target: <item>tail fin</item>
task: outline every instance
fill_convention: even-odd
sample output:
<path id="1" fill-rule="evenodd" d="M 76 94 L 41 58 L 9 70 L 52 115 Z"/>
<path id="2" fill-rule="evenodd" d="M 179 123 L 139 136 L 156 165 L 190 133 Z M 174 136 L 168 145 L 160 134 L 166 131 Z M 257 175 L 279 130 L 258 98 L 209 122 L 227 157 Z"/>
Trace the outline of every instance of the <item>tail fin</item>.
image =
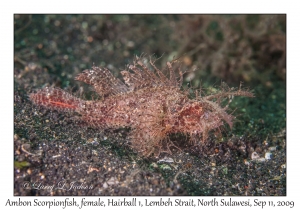
<path id="1" fill-rule="evenodd" d="M 46 87 L 46 88 L 39 90 L 35 93 L 31 93 L 29 96 L 31 101 L 36 104 L 39 105 L 43 106 L 47 108 L 65 111 L 72 110 L 76 110 L 80 108 L 81 108 L 82 100 L 73 96 L 70 94 L 66 92 L 61 89 L 55 88 Z"/>

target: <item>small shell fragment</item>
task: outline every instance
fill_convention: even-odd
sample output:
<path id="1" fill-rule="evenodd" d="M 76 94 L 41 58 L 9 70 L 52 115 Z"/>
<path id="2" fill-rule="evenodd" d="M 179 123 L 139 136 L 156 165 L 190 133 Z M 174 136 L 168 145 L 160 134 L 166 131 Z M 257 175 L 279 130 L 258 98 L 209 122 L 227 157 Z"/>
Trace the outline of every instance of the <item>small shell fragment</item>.
<path id="1" fill-rule="evenodd" d="M 265 155 L 265 159 L 269 160 L 272 159 L 273 154 L 269 152 L 266 152 Z"/>
<path id="2" fill-rule="evenodd" d="M 259 159 L 261 157 L 255 152 L 254 151 L 251 155 L 251 159 L 254 160 Z"/>
<path id="3" fill-rule="evenodd" d="M 168 163 L 172 163 L 175 161 L 173 159 L 168 157 L 164 157 L 164 158 L 158 161 L 158 163 L 163 162 Z"/>

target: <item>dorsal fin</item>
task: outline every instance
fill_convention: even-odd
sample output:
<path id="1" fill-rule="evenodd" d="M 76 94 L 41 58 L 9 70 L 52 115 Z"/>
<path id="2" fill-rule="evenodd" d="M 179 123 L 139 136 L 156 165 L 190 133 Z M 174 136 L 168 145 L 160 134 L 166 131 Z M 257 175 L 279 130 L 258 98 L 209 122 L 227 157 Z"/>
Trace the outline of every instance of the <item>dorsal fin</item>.
<path id="1" fill-rule="evenodd" d="M 126 86 L 122 81 L 117 78 L 115 78 L 109 70 L 103 67 L 99 67 L 93 66 L 92 69 L 85 70 L 76 77 L 75 80 L 82 81 L 93 86 L 96 92 L 100 95 L 105 97 L 111 95 L 116 95 L 140 89 L 147 87 L 176 87 L 180 88 L 182 84 L 183 74 L 178 66 L 176 68 L 179 74 L 179 81 L 175 75 L 175 71 L 173 65 L 177 60 L 174 60 L 170 62 L 167 62 L 167 68 L 166 66 L 167 76 L 159 69 L 154 65 L 155 61 L 149 60 L 150 65 L 143 63 L 143 59 L 137 56 L 132 65 L 128 65 L 127 69 L 121 72 L 121 73 L 126 84 Z"/>
<path id="2" fill-rule="evenodd" d="M 103 67 L 98 67 L 94 66 L 90 69 L 85 70 L 76 77 L 75 80 L 82 81 L 93 86 L 96 92 L 103 97 L 111 95 L 116 95 L 128 92 L 129 90 L 127 86 L 117 78 L 115 78 L 109 70 Z"/>
<path id="3" fill-rule="evenodd" d="M 170 61 L 172 62 L 167 62 L 167 70 L 168 76 L 167 76 L 159 69 L 155 66 L 153 61 L 151 59 L 150 62 L 149 62 L 153 70 L 150 69 L 149 66 L 143 63 L 142 58 L 138 57 L 134 60 L 133 64 L 128 66 L 127 70 L 122 71 L 121 73 L 124 79 L 125 83 L 129 86 L 130 90 L 134 90 L 141 89 L 145 87 L 157 87 L 164 86 L 181 87 L 183 73 L 181 71 L 179 67 L 177 69 L 179 73 L 179 80 L 176 79 L 175 72 L 172 66 L 172 64 L 176 62 L 176 60 Z"/>

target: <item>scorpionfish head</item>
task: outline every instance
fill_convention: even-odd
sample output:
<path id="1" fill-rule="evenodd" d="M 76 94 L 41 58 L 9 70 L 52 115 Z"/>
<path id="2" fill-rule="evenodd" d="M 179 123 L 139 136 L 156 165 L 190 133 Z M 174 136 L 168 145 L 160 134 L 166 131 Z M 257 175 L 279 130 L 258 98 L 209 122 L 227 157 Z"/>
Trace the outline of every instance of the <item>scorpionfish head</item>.
<path id="1" fill-rule="evenodd" d="M 180 110 L 177 121 L 178 128 L 179 132 L 186 133 L 188 133 L 192 135 L 195 134 L 200 134 L 204 132 L 204 131 L 208 131 L 216 128 L 222 125 L 223 125 L 222 120 L 217 113 L 215 113 L 210 110 L 206 108 L 202 102 L 193 102 L 188 104 L 187 104 Z"/>

